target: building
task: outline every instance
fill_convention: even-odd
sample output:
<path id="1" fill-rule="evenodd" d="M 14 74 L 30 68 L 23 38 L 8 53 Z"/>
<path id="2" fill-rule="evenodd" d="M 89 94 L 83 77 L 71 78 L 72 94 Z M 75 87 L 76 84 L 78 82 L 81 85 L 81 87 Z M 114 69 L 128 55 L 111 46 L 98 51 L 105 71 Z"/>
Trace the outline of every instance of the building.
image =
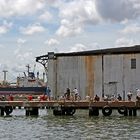
<path id="1" fill-rule="evenodd" d="M 87 95 L 92 97 L 96 94 L 100 96 L 109 95 L 107 96 L 121 94 L 124 100 L 128 91 L 136 92 L 135 88 L 140 88 L 140 45 L 135 46 L 129 47 L 113 48 L 96 50 L 79 52 L 65 53 L 56 53 L 50 52 L 46 55 L 36 57 L 36 61 L 42 64 L 46 69 L 47 74 L 48 78 L 48 84 L 52 90 L 53 96 L 57 97 L 64 94 L 67 87 L 72 90 L 76 87 L 78 89 L 81 96 L 83 99 Z"/>

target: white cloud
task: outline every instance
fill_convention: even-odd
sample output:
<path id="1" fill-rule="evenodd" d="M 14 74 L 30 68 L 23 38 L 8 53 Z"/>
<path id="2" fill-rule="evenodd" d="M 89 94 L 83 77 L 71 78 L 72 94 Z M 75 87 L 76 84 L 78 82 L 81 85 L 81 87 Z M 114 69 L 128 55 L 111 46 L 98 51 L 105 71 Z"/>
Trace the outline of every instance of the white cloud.
<path id="1" fill-rule="evenodd" d="M 1 0 L 0 3 L 0 17 L 7 17 L 21 15 L 33 14 L 34 13 L 38 10 L 42 9 L 43 8 L 45 4 L 45 0 L 13 0 L 15 1 L 11 0 Z"/>
<path id="2" fill-rule="evenodd" d="M 139 33 L 140 33 L 140 25 L 138 24 L 133 24 L 126 26 L 121 32 L 120 30 L 121 33 L 126 34 Z"/>
<path id="3" fill-rule="evenodd" d="M 1 44 L 0 45 L 0 49 L 5 48 L 5 46 Z"/>
<path id="4" fill-rule="evenodd" d="M 8 23 L 7 21 L 3 21 L 3 23 L 4 24 L 0 25 L 0 34 L 4 34 L 8 32 L 12 26 L 12 23 L 10 22 Z"/>
<path id="5" fill-rule="evenodd" d="M 73 1 L 67 2 L 62 4 L 62 3 L 60 4 L 59 9 L 60 13 L 59 13 L 61 20 L 61 24 L 59 28 L 56 32 L 56 34 L 62 37 L 64 37 L 76 35 L 81 33 L 83 29 L 86 24 L 96 24 L 100 21 L 100 17 L 96 9 L 95 5 L 94 0 L 90 0 L 86 1 L 84 0 L 79 0 L 77 1 Z"/>
<path id="6" fill-rule="evenodd" d="M 95 50 L 100 48 L 100 45 L 97 43 L 93 43 L 89 45 L 90 44 L 86 45 L 86 46 L 80 43 L 79 43 L 75 44 L 75 45 L 71 47 L 70 52 L 75 52 L 82 51 Z"/>
<path id="7" fill-rule="evenodd" d="M 23 63 L 23 64 L 27 64 L 31 62 L 31 60 L 35 60 L 34 59 L 32 51 L 28 51 L 23 53 L 22 51 L 21 53 L 21 49 L 16 56 L 16 59 L 19 59 L 17 60 Z"/>
<path id="8" fill-rule="evenodd" d="M 80 25 L 79 26 L 65 19 L 64 18 L 61 22 L 61 26 L 59 28 L 56 32 L 57 35 L 63 37 L 71 36 L 79 34 L 82 32 L 82 29 Z"/>
<path id="9" fill-rule="evenodd" d="M 132 39 L 124 38 L 121 38 L 117 39 L 115 43 L 115 47 L 124 47 L 136 45 L 136 43 L 137 41 Z"/>
<path id="10" fill-rule="evenodd" d="M 23 44 L 27 41 L 25 39 L 19 38 L 17 41 L 18 44 Z"/>
<path id="11" fill-rule="evenodd" d="M 88 1 L 83 0 L 79 0 L 77 1 L 71 1 L 60 6 L 60 16 L 62 19 L 66 19 L 76 23 L 76 22 L 82 24 L 86 22 L 86 23 L 90 23 L 97 24 L 99 22 L 100 18 L 100 17 L 97 11 L 96 12 L 95 1 L 93 0 L 86 0 Z"/>
<path id="12" fill-rule="evenodd" d="M 50 12 L 46 11 L 41 15 L 40 14 L 39 19 L 42 21 L 48 21 L 52 20 L 52 16 Z"/>
<path id="13" fill-rule="evenodd" d="M 127 19 L 135 19 L 139 17 L 140 15 L 140 1 L 138 0 L 117 0 L 119 1 L 115 0 L 95 0 L 96 6 L 96 8 L 99 13 L 103 19 L 107 20 L 114 21 L 118 22 L 123 21 Z"/>
<path id="14" fill-rule="evenodd" d="M 76 52 L 80 51 L 84 51 L 88 48 L 84 45 L 82 44 L 76 44 L 72 47 L 71 48 L 70 52 Z"/>
<path id="15" fill-rule="evenodd" d="M 22 34 L 31 35 L 35 33 L 38 33 L 46 31 L 45 30 L 45 28 L 39 24 L 32 24 L 34 25 L 29 25 L 26 27 L 21 27 L 20 30 Z"/>
<path id="16" fill-rule="evenodd" d="M 53 38 L 52 38 L 48 40 L 44 43 L 47 44 L 49 46 L 54 46 L 59 44 L 59 41 Z"/>

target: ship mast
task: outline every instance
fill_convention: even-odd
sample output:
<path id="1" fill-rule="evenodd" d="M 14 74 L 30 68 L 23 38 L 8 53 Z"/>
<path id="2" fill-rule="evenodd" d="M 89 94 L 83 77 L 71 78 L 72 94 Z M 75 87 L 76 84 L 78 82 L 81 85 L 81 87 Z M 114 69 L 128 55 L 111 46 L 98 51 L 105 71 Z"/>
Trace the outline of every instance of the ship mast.
<path id="1" fill-rule="evenodd" d="M 26 64 L 28 75 L 29 78 L 29 74 L 30 68 L 29 63 L 27 66 Z"/>

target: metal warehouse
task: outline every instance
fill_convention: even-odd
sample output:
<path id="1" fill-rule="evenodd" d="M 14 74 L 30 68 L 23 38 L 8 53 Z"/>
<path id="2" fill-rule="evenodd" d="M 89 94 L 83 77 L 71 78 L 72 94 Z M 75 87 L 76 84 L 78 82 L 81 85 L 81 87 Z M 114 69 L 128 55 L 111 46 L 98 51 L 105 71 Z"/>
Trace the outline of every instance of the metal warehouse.
<path id="1" fill-rule="evenodd" d="M 96 50 L 79 52 L 65 53 L 56 53 L 50 52 L 46 55 L 36 57 L 36 61 L 40 63 L 45 67 L 47 74 L 47 79 L 48 77 L 47 84 L 51 89 L 54 97 L 58 98 L 56 97 L 63 95 L 66 90 L 66 88 L 70 88 L 71 91 L 76 87 L 79 91 L 81 97 L 84 99 L 87 95 L 92 97 L 96 95 L 96 94 L 102 97 L 105 95 L 111 96 L 112 95 L 116 96 L 120 93 L 124 100 L 128 91 L 136 92 L 136 88 L 140 88 L 140 45 L 129 47 L 113 48 Z"/>

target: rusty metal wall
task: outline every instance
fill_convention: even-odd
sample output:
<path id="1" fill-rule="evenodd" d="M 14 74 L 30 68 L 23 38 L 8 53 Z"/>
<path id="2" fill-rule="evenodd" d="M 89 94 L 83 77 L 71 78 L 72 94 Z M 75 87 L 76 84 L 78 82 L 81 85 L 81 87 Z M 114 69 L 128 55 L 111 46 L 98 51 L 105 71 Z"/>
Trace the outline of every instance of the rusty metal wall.
<path id="1" fill-rule="evenodd" d="M 74 56 L 64 57 L 60 56 L 62 57 L 58 57 L 54 60 L 50 60 L 48 63 L 48 83 L 49 85 L 52 89 L 53 95 L 58 96 L 60 96 L 64 94 L 66 90 L 66 88 L 70 88 L 71 92 L 76 87 L 78 90 L 82 98 L 85 98 L 86 95 L 92 96 L 92 98 L 97 90 L 99 94 L 100 92 L 101 94 L 102 89 L 100 85 L 102 76 L 101 75 L 101 57 L 91 56 Z M 95 81 L 95 78 L 99 79 Z"/>
<path id="2" fill-rule="evenodd" d="M 53 60 L 49 60 L 48 65 L 48 83 L 52 90 L 53 96 L 58 97 L 56 96 L 60 96 L 64 94 L 66 90 L 66 88 L 71 88 L 71 92 L 75 87 L 79 90 L 79 92 L 82 98 L 85 98 L 86 95 L 90 95 L 92 97 L 96 94 L 100 96 L 101 98 L 103 91 L 105 95 L 110 95 L 114 94 L 116 97 L 118 93 L 120 94 L 125 98 L 128 91 L 132 90 L 134 93 L 136 88 L 140 88 L 140 70 L 139 72 L 140 66 L 140 55 L 138 54 L 115 54 L 111 55 L 109 54 L 101 56 L 103 55 L 75 56 L 60 56 Z M 132 58 L 136 58 L 137 64 L 137 68 L 135 69 L 131 69 L 131 60 Z"/>

